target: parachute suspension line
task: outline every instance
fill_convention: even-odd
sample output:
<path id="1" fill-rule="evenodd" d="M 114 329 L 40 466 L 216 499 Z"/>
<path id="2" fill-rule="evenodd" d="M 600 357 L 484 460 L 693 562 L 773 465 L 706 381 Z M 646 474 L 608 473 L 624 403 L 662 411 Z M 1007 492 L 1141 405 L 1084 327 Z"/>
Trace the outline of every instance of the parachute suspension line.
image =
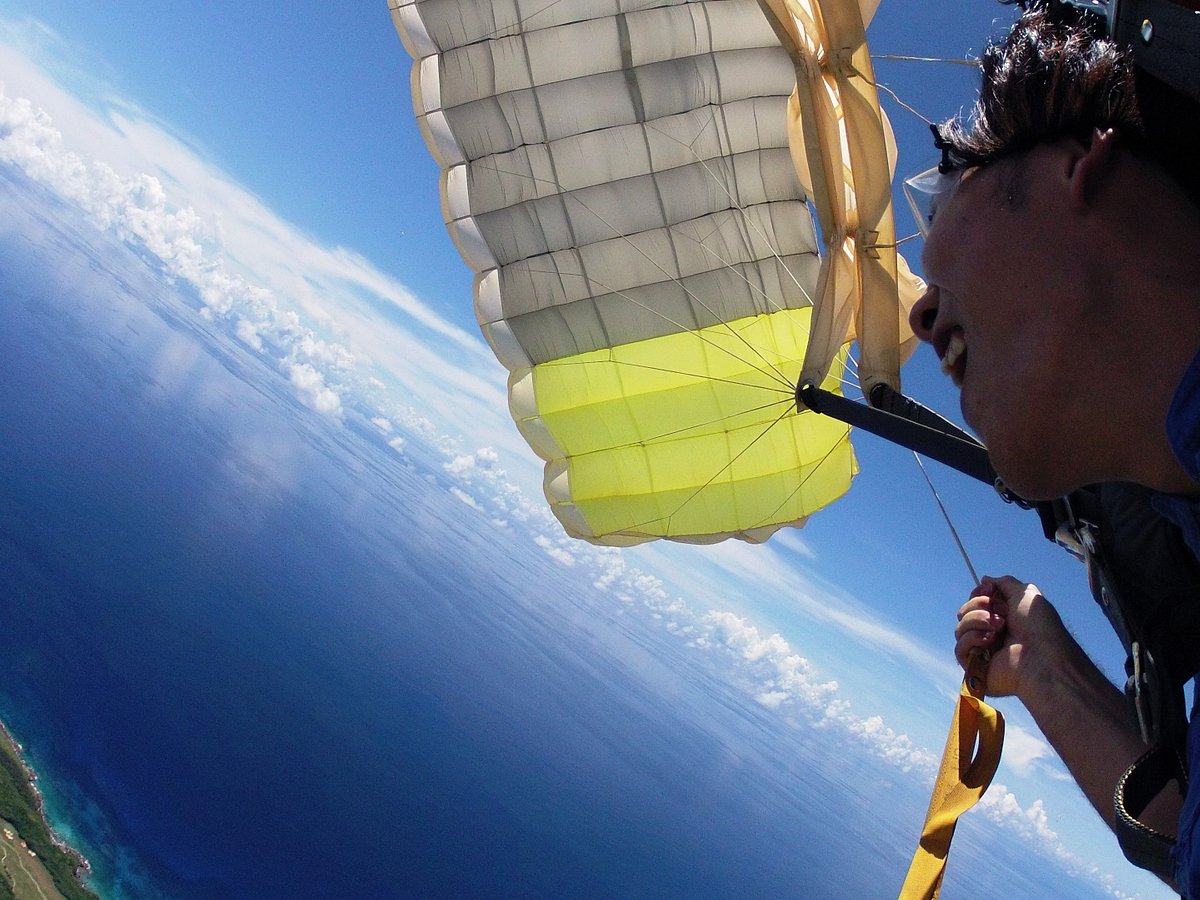
<path id="1" fill-rule="evenodd" d="M 666 520 L 669 528 L 670 519 L 685 507 L 714 482 L 767 434 L 773 428 L 792 412 L 793 406 L 789 404 L 780 415 L 766 425 L 764 429 L 726 463 L 703 484 L 698 487 L 669 514 L 644 521 L 623 528 L 641 528 L 654 523 Z"/>
<path id="2" fill-rule="evenodd" d="M 733 378 L 718 377 L 703 373 L 688 372 L 683 370 L 613 359 L 604 360 L 552 360 L 538 364 L 544 368 L 571 366 L 592 365 L 609 366 L 613 365 L 677 375 L 760 390 L 785 395 L 788 401 L 794 400 L 794 389 L 744 381 Z M 761 372 L 767 376 L 771 373 Z"/>
<path id="3" fill-rule="evenodd" d="M 833 377 L 844 388 L 860 388 L 857 362 L 847 349 L 844 359 L 840 363 L 841 368 L 840 372 L 836 372 L 832 366 L 828 377 Z M 837 364 L 838 360 L 836 355 L 833 364 Z"/>
<path id="4" fill-rule="evenodd" d="M 848 378 L 839 375 L 834 377 L 843 388 L 849 388 L 851 389 L 860 387 L 860 385 L 856 378 Z"/>
<path id="5" fill-rule="evenodd" d="M 841 365 L 841 372 L 836 374 L 831 370 L 830 374 L 845 388 L 857 388 L 861 387 L 858 376 L 858 364 L 848 349 Z M 837 359 L 835 356 L 835 363 Z"/>
<path id="6" fill-rule="evenodd" d="M 924 62 L 935 62 L 979 68 L 979 60 L 936 57 L 929 57 L 889 54 L 871 54 L 871 60 L 878 60 Z"/>
<path id="7" fill-rule="evenodd" d="M 726 181 L 719 176 L 710 166 L 708 161 L 700 158 L 694 151 L 695 144 L 708 126 L 706 123 L 696 134 L 692 141 L 686 144 L 682 141 L 656 128 L 651 129 L 666 138 L 687 147 L 704 170 L 721 189 L 736 210 L 742 214 L 743 221 L 770 247 L 772 256 L 781 266 L 810 305 L 816 305 L 804 286 L 784 262 L 778 250 L 771 242 L 766 234 L 746 216 L 745 210 L 736 200 Z M 766 292 L 759 290 L 760 294 L 777 309 L 782 309 Z M 729 261 L 717 257 L 725 267 L 733 269 Z M 704 250 L 715 256 L 710 248 L 702 244 Z M 748 286 L 754 287 L 746 276 L 742 275 Z M 715 126 L 716 122 L 715 117 L 708 121 Z M 649 122 L 646 128 L 652 128 Z"/>
<path id="8" fill-rule="evenodd" d="M 974 586 L 979 584 L 980 580 L 956 528 L 953 523 L 950 516 L 930 478 L 920 456 L 916 451 L 912 451 L 915 459 L 925 480 L 931 491 L 949 529 L 955 543 L 972 579 Z"/>
<path id="9" fill-rule="evenodd" d="M 771 244 L 768 237 L 759 226 L 751 221 L 744 208 L 736 204 L 732 207 L 741 213 L 743 223 L 749 225 L 753 232 L 765 241 L 770 248 L 772 257 L 777 261 L 809 305 L 815 305 L 812 297 L 804 286 L 783 259 L 776 247 Z M 704 251 L 719 260 L 724 267 L 736 272 L 751 288 L 756 290 L 766 301 L 778 310 L 785 309 L 764 291 L 755 288 L 747 277 L 736 269 L 732 264 L 715 253 L 710 246 L 701 244 Z M 732 203 L 734 199 L 726 188 L 726 193 Z"/>
<path id="10" fill-rule="evenodd" d="M 706 244 L 703 237 L 694 237 L 686 234 L 681 236 L 691 238 L 700 248 L 704 252 L 716 260 L 725 268 L 733 272 L 753 291 L 777 311 L 783 311 L 787 309 L 781 305 L 765 291 L 753 284 L 747 276 L 728 260 L 722 257 Z M 803 297 L 808 301 L 809 305 L 814 305 L 811 297 L 803 286 L 799 282 L 783 260 L 776 249 L 772 245 L 771 250 L 772 256 L 780 265 L 794 283 L 798 286 Z M 743 222 L 750 223 L 749 217 L 745 215 L 745 210 L 740 207 L 734 206 L 737 211 L 742 214 Z M 753 230 L 766 241 L 766 237 L 757 226 L 752 226 Z"/>
<path id="11" fill-rule="evenodd" d="M 925 116 L 913 107 L 901 99 L 897 93 L 889 86 L 882 83 L 876 82 L 874 86 L 888 94 L 898 105 L 919 119 L 926 125 L 933 125 L 932 120 Z"/>
<path id="12" fill-rule="evenodd" d="M 642 446 L 649 446 L 670 440 L 688 432 L 729 421 L 731 416 L 725 415 L 708 421 L 690 424 L 681 428 L 638 440 L 601 449 L 576 454 L 577 457 L 583 457 L 591 453 L 602 453 Z M 789 404 L 789 408 L 784 410 L 784 416 L 795 402 L 790 398 L 775 401 L 751 408 L 743 410 L 741 414 L 747 414 L 759 412 L 777 407 L 783 404 Z M 779 421 L 780 417 L 771 422 L 769 428 Z"/>
<path id="13" fill-rule="evenodd" d="M 561 183 L 554 179 L 540 178 L 519 172 L 506 170 L 496 166 L 477 165 L 481 169 L 488 169 L 497 173 L 548 185 L 562 192 L 562 196 L 576 202 L 612 231 L 616 237 L 626 242 L 661 273 L 680 286 L 688 297 L 716 319 L 720 319 L 709 306 L 659 263 L 635 246 L 632 241 L 571 191 L 564 191 Z M 741 272 L 727 260 L 714 253 L 704 242 L 703 238 L 681 235 L 691 239 L 706 253 L 713 257 L 727 269 L 737 274 L 748 287 L 755 291 L 772 307 L 778 311 L 785 310 L 764 291 L 756 287 L 745 274 Z M 794 393 L 794 385 L 781 370 L 764 355 L 764 348 L 759 348 L 742 336 L 728 322 L 721 322 L 730 333 L 736 337 L 766 365 L 771 369 L 781 385 Z M 613 289 L 590 276 L 581 276 L 597 284 L 605 290 L 630 302 L 684 331 L 692 331 L 654 308 L 635 300 L 623 292 Z M 783 261 L 778 252 L 768 241 L 773 256 L 801 290 L 802 295 L 812 304 L 811 297 Z M 728 349 L 713 342 L 713 346 L 766 374 L 766 370 L 733 353 Z M 529 269 L 540 274 L 563 275 L 554 271 Z M 742 213 L 744 222 L 750 222 L 743 209 L 735 205 L 735 209 Z M 705 169 L 719 185 L 720 181 L 705 165 Z M 722 185 L 729 200 L 734 200 L 727 189 Z"/>
<path id="14" fill-rule="evenodd" d="M 821 467 L 838 447 L 839 443 L 834 443 L 817 462 L 812 465 L 796 486 L 771 513 L 761 519 L 757 527 L 768 523 L 802 490 L 808 481 Z"/>
<path id="15" fill-rule="evenodd" d="M 564 0 L 552 0 L 545 5 L 518 19 L 510 28 L 519 29 L 540 15 L 562 2 Z M 660 5 L 660 0 L 647 0 L 642 4 L 627 3 L 623 5 L 623 13 L 635 12 Z M 481 40 L 491 39 L 500 36 L 512 36 L 512 34 L 503 33 L 503 30 L 498 28 L 484 35 Z"/>
<path id="16" fill-rule="evenodd" d="M 728 355 L 737 361 L 746 365 L 790 391 L 794 392 L 794 386 L 778 368 L 763 357 L 763 353 L 728 323 L 721 323 L 729 333 L 735 337 L 769 367 L 764 368 L 751 359 L 740 356 L 731 349 L 710 339 L 701 332 L 689 328 L 671 318 L 661 311 L 638 300 L 623 291 L 614 289 L 591 276 L 578 276 L 585 278 L 611 294 L 617 296 L 672 325 L 682 333 L 691 334 L 704 343 Z M 531 270 L 543 274 L 561 274 L 548 270 Z M 713 313 L 701 302 L 695 298 L 706 311 Z M 698 376 L 718 381 L 706 375 Z M 684 288 L 689 296 L 694 296 L 691 292 Z M 690 374 L 681 372 L 675 374 Z"/>
<path id="17" fill-rule="evenodd" d="M 752 344 L 727 322 L 723 321 L 710 306 L 672 274 L 660 263 L 649 255 L 630 239 L 629 235 L 624 234 L 572 192 L 562 195 L 577 203 L 594 216 L 599 222 L 608 227 L 617 238 L 626 242 L 639 255 L 665 276 L 680 286 L 688 297 L 743 344 L 767 366 L 771 369 L 783 384 L 790 384 L 789 379 Z M 596 282 L 606 289 L 634 302 L 643 309 L 650 309 L 644 304 L 639 303 L 621 292 L 614 292 L 601 283 Z M 657 313 L 664 319 L 677 327 L 683 328 L 664 315 Z M 741 359 L 740 361 L 749 363 L 749 360 Z"/>
<path id="18" fill-rule="evenodd" d="M 843 373 L 848 374 L 853 381 L 853 386 L 857 386 L 858 378 L 858 362 L 848 348 L 843 366 Z M 844 381 L 842 383 L 852 383 Z"/>
<path id="19" fill-rule="evenodd" d="M 550 0 L 552 1 L 528 14 L 519 18 L 513 25 L 509 26 L 511 30 L 498 28 L 484 35 L 480 40 L 488 40 L 503 36 L 506 37 L 515 36 L 523 26 L 538 16 L 559 4 L 563 0 Z"/>
<path id="20" fill-rule="evenodd" d="M 571 191 L 563 191 L 562 196 L 574 201 L 609 229 L 615 237 L 625 242 L 663 275 L 681 287 L 687 296 L 750 350 L 765 366 L 769 367 L 780 384 L 794 389 L 792 382 L 782 371 L 765 356 L 763 351 L 750 342 L 728 323 L 721 320 L 714 310 L 660 263 L 641 250 L 634 242 Z M 615 290 L 590 276 L 583 275 L 588 281 L 593 282 L 612 294 L 619 296 L 667 322 L 682 331 L 695 332 L 659 311 L 634 299 L 621 291 Z M 561 191 L 563 186 L 558 181 L 504 170 L 498 167 L 480 165 L 479 169 L 489 169 L 498 173 L 531 180 L 536 183 L 547 184 Z M 709 342 L 715 347 L 729 354 L 739 361 L 753 366 L 765 374 L 770 374 L 750 360 L 740 357 L 721 345 Z M 563 275 L 555 271 L 529 269 L 540 274 Z M 707 252 L 711 252 L 699 238 L 692 238 Z M 737 271 L 729 263 L 719 257 L 715 257 L 730 269 Z M 749 280 L 740 275 L 749 284 Z"/>
<path id="21" fill-rule="evenodd" d="M 636 249 L 638 253 L 672 281 L 680 286 L 688 296 L 715 319 L 719 318 L 709 306 L 659 263 L 637 248 L 627 235 L 623 234 L 572 192 L 563 190 L 563 186 L 557 181 L 506 170 L 499 167 L 478 165 L 479 169 L 489 169 L 497 173 L 548 185 L 562 192 L 562 196 L 576 202 L 612 231 L 614 235 Z M 783 307 L 767 293 L 753 284 L 748 277 L 727 260 L 718 255 L 704 242 L 704 238 L 680 233 L 682 237 L 692 239 L 701 250 L 715 259 L 725 268 L 733 272 L 776 311 L 786 311 Z M 777 380 L 790 391 L 794 391 L 794 385 L 780 369 L 766 357 L 767 348 L 759 348 L 742 336 L 728 322 L 721 322 L 730 333 L 735 336 L 777 375 Z M 590 276 L 582 276 L 595 283 L 610 293 L 621 297 L 682 330 L 691 331 L 658 310 L 637 301 L 623 292 L 615 290 Z M 767 242 L 773 256 L 797 286 L 807 301 L 812 305 L 811 297 L 781 258 L 776 248 L 772 246 L 760 229 L 754 227 L 755 232 Z M 751 360 L 738 357 L 726 348 L 713 344 L 742 362 L 753 365 Z M 750 223 L 744 209 L 735 204 L 734 208 L 742 214 L 744 222 Z M 562 275 L 555 271 L 530 269 L 541 274 Z M 706 170 L 719 185 L 721 180 L 705 166 Z M 726 187 L 721 185 L 730 200 L 735 200 Z M 767 372 L 756 365 L 760 371 Z"/>

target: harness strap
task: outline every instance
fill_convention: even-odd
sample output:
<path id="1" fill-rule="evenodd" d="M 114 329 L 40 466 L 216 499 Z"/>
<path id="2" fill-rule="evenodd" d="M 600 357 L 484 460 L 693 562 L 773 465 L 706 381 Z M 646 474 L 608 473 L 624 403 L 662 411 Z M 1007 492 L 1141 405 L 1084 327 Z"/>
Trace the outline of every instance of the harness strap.
<path id="1" fill-rule="evenodd" d="M 1141 756 L 1123 774 L 1117 782 L 1114 792 L 1115 831 L 1124 855 L 1134 865 L 1151 871 L 1175 887 L 1175 875 L 1172 855 L 1175 839 L 1158 831 L 1142 822 L 1139 818 L 1151 801 L 1172 781 L 1177 782 L 1182 793 L 1187 791 L 1187 778 L 1184 760 L 1177 747 L 1160 744 Z"/>
<path id="2" fill-rule="evenodd" d="M 1004 722 L 1000 713 L 983 701 L 987 659 L 981 654 L 972 660 L 961 688 L 919 844 L 899 896 L 900 900 L 936 900 L 940 891 L 951 841 L 959 817 L 976 803 L 989 786 L 999 764 L 1003 742 Z"/>

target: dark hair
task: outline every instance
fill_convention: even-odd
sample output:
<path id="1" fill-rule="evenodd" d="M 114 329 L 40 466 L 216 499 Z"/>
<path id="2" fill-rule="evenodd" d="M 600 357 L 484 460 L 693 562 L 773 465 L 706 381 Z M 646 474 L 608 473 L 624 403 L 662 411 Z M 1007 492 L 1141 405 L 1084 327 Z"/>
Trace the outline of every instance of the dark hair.
<path id="1" fill-rule="evenodd" d="M 947 165 L 958 168 L 982 165 L 1028 150 L 1038 144 L 1071 137 L 1087 142 L 1094 129 L 1115 129 L 1128 150 L 1157 160 L 1176 180 L 1195 203 L 1200 203 L 1200 174 L 1195 163 L 1200 144 L 1200 106 L 1134 65 L 1131 51 L 1108 37 L 1103 18 L 1051 0 L 1027 0 L 1017 21 L 1002 40 L 988 43 L 980 63 L 982 78 L 980 94 L 966 121 L 954 118 L 934 128 Z"/>

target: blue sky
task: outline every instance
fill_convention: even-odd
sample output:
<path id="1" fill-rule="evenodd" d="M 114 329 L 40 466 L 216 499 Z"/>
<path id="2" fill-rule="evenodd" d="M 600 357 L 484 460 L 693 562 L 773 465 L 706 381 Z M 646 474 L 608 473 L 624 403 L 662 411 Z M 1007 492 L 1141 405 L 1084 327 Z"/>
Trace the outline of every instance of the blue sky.
<path id="1" fill-rule="evenodd" d="M 619 553 L 576 544 L 561 536 L 541 505 L 540 468 L 506 417 L 505 375 L 478 335 L 471 309 L 471 276 L 446 236 L 438 206 L 437 173 L 412 122 L 408 59 L 391 25 L 385 3 L 301 2 L 282 7 L 228 2 L 175 2 L 167 6 L 98 2 L 67 7 L 0 1 L 0 157 L 80 206 L 98 223 L 161 260 L 172 276 L 197 286 L 212 319 L 270 362 L 306 406 L 336 422 L 362 414 L 401 451 L 414 434 L 440 448 L 457 498 L 489 514 L 496 527 L 523 530 L 552 560 L 621 600 L 645 608 L 698 651 L 736 660 L 734 679 L 766 709 L 802 724 L 818 720 L 839 728 L 893 771 L 927 778 L 943 739 L 959 677 L 951 655 L 954 614 L 970 582 L 912 457 L 865 437 L 856 443 L 864 470 L 851 494 L 798 532 L 783 533 L 762 548 L 733 543 L 703 549 L 657 544 Z M 1119 861 L 1114 844 L 1019 709 L 1005 704 L 1012 725 L 1004 763 L 983 815 L 1027 840 L 1049 859 L 1117 878 L 1119 889 L 1153 895 L 1154 887 Z M 1005 507 L 980 485 L 930 466 L 980 572 L 1009 572 L 1039 582 L 1110 674 L 1120 671 L 1119 647 L 1086 594 L 1082 568 L 1045 542 L 1032 515 Z M 1004 9 L 984 0 L 884 4 L 871 35 L 876 52 L 963 57 L 978 50 Z M 942 117 L 970 100 L 971 72 L 959 66 L 879 61 L 878 76 L 927 116 Z M 949 415 L 958 403 L 924 349 L 905 368 L 907 390 Z M 914 170 L 931 156 L 924 124 L 889 104 L 901 147 L 901 171 Z"/>

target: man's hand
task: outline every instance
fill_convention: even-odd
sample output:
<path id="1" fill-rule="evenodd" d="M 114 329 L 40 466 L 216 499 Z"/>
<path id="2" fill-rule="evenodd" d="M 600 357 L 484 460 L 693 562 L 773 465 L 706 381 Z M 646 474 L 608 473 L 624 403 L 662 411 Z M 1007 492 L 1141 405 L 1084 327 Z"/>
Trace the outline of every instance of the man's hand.
<path id="1" fill-rule="evenodd" d="M 1035 585 L 1024 583 L 1010 576 L 996 577 L 986 576 L 957 615 L 955 656 L 965 670 L 974 652 L 991 651 L 987 680 L 987 694 L 994 696 L 1023 696 L 1048 668 L 1062 665 L 1074 643 L 1057 613 Z"/>

